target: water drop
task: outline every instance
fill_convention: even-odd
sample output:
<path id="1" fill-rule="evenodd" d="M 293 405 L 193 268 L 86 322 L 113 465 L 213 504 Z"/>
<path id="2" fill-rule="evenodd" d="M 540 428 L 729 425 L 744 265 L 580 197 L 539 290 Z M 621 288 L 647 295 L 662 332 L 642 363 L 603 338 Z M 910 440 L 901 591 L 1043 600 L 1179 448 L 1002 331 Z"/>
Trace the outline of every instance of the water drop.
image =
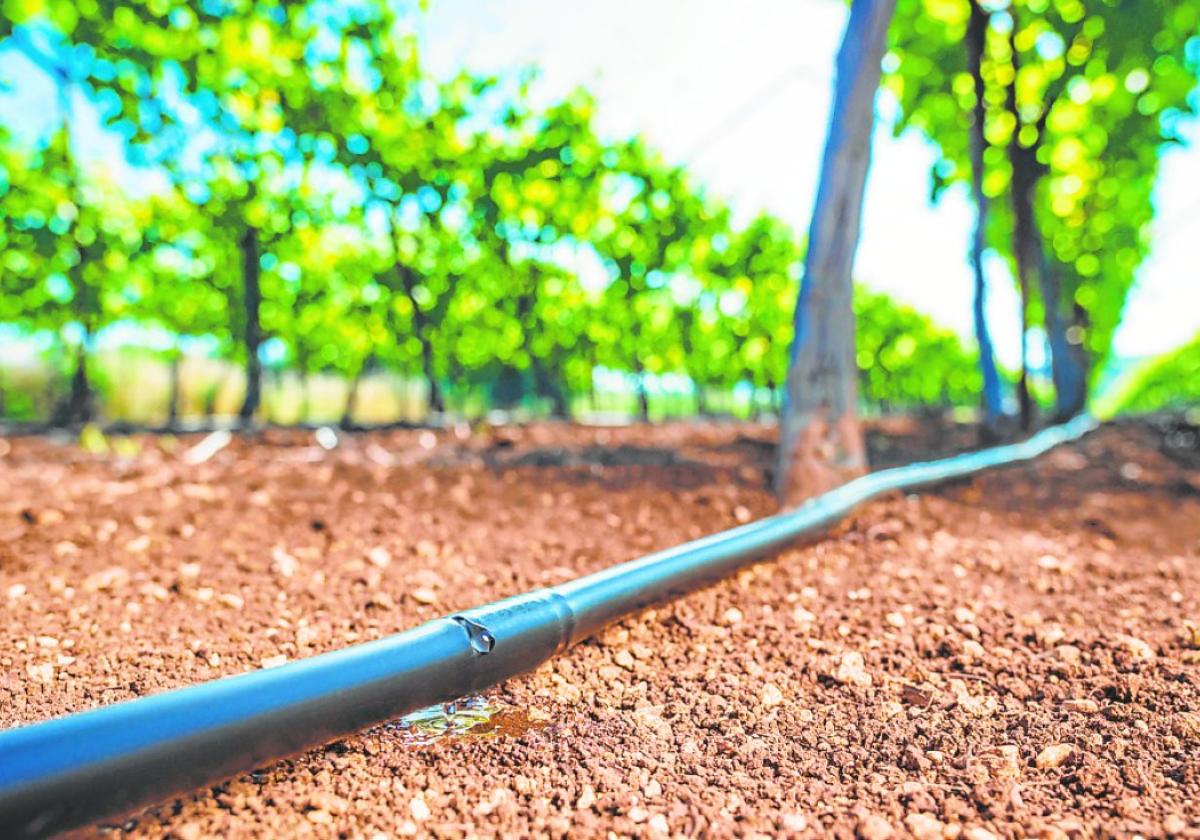
<path id="1" fill-rule="evenodd" d="M 486 655 L 494 649 L 496 642 L 494 634 L 485 626 L 463 616 L 455 616 L 454 620 L 467 631 L 470 645 L 475 652 Z"/>

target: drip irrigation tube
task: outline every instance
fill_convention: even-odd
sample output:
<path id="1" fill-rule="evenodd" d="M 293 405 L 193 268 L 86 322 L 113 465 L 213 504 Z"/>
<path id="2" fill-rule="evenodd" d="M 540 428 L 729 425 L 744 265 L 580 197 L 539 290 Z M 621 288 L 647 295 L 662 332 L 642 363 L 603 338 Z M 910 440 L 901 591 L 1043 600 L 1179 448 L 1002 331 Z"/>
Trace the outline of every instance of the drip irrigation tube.
<path id="1" fill-rule="evenodd" d="M 396 635 L 287 664 L 0 732 L 0 837 L 38 837 L 93 822 L 276 760 L 412 711 L 480 691 L 531 669 L 625 615 L 707 585 L 803 536 L 819 533 L 838 521 L 860 503 L 893 490 L 909 490 L 1034 457 L 1085 434 L 1097 424 L 1085 415 L 1042 431 L 1023 442 L 868 474 L 789 511 L 650 555 L 559 585 L 523 594 L 432 621 Z"/>

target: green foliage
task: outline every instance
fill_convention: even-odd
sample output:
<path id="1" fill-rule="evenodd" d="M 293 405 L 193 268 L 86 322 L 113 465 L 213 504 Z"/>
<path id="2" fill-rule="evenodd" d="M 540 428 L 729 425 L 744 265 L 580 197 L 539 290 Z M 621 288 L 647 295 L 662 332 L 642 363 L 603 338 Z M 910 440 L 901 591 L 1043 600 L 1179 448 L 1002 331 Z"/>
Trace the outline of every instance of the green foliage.
<path id="1" fill-rule="evenodd" d="M 984 191 L 992 201 L 988 245 L 1012 261 L 1012 149 L 1014 145 L 1034 156 L 1038 181 L 1037 222 L 1053 270 L 1061 280 L 1062 300 L 1053 302 L 1075 321 L 1075 334 L 1098 364 L 1105 360 L 1135 273 L 1148 251 L 1147 226 L 1153 215 L 1151 196 L 1162 144 L 1178 142 L 1178 122 L 1197 111 L 1196 83 L 1200 70 L 1200 5 L 1172 0 L 1112 0 L 1090 4 L 1076 0 L 1017 0 L 1010 4 L 981 2 L 989 20 L 982 68 L 986 103 Z M 932 194 L 969 178 L 968 131 L 976 94 L 963 47 L 972 0 L 900 0 L 892 28 L 885 86 L 898 98 L 902 114 L 895 129 L 916 128 L 934 142 L 942 153 L 932 172 Z M 1044 307 L 1036 288 L 1030 290 L 1035 311 Z"/>
<path id="2" fill-rule="evenodd" d="M 857 323 L 856 348 L 861 395 L 868 403 L 889 408 L 914 407 L 925 405 L 970 405 L 976 402 L 981 384 L 975 353 L 966 351 L 957 335 L 936 325 L 927 317 L 908 307 L 898 305 L 885 295 L 869 291 L 861 286 L 856 288 L 854 305 Z"/>
<path id="3" fill-rule="evenodd" d="M 1192 341 L 1177 349 L 1150 360 L 1131 373 L 1126 382 L 1108 402 L 1107 414 L 1148 412 L 1171 408 L 1194 408 L 1200 405 L 1200 333 Z"/>
<path id="4" fill-rule="evenodd" d="M 525 77 L 431 79 L 421 70 L 409 25 L 410 8 L 366 0 L 345 4 L 249 0 L 197 8 L 174 0 L 75 3 L 21 0 L 3 6 L 4 33 L 23 38 L 63 87 L 85 91 L 128 138 L 133 159 L 166 175 L 166 186 L 142 197 L 129 195 L 76 163 L 65 130 L 28 156 L 0 137 L 4 309 L 0 320 L 32 331 L 77 325 L 91 335 L 119 321 L 153 325 L 178 338 L 210 338 L 223 358 L 246 361 L 256 318 L 282 364 L 304 373 L 335 372 L 351 379 L 375 368 L 427 379 L 432 391 L 513 380 L 540 402 L 565 413 L 572 396 L 590 391 L 598 367 L 645 376 L 687 375 L 700 391 L 749 385 L 776 390 L 785 378 L 802 254 L 795 232 L 767 214 L 736 228 L 726 208 L 640 140 L 602 141 L 592 128 L 593 101 L 580 91 L 542 109 L 530 106 Z M 883 296 L 863 291 L 858 300 L 864 399 L 893 406 L 975 402 L 971 357 L 955 337 Z"/>

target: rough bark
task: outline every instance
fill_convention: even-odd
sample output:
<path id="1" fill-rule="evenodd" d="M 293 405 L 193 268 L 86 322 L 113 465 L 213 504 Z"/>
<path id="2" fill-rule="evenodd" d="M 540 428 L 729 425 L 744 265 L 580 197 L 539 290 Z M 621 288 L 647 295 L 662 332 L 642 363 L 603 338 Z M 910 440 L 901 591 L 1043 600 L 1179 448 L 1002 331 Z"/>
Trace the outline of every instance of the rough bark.
<path id="1" fill-rule="evenodd" d="M 995 437 L 1003 410 L 1000 380 L 995 360 L 994 349 L 986 318 L 986 281 L 983 262 L 983 253 L 985 249 L 989 201 L 983 190 L 986 142 L 984 132 L 986 115 L 985 84 L 982 73 L 982 61 L 986 46 L 986 36 L 989 17 L 976 0 L 972 0 L 966 42 L 968 70 L 974 79 L 975 103 L 970 131 L 969 147 L 972 170 L 971 186 L 977 213 L 971 244 L 971 260 L 974 276 L 973 316 L 975 337 L 979 348 L 979 360 L 982 383 L 981 401 L 983 412 L 983 427 L 988 436 Z"/>
<path id="2" fill-rule="evenodd" d="M 795 312 L 795 335 L 787 382 L 787 399 L 781 425 L 775 488 L 783 504 L 794 504 L 866 469 L 866 452 L 857 415 L 852 269 L 860 229 L 862 205 L 874 118 L 874 97 L 879 83 L 888 27 L 896 0 L 854 0 L 837 58 L 835 91 L 817 196 L 810 227 L 804 277 Z"/>
<path id="3" fill-rule="evenodd" d="M 251 424 L 261 402 L 262 372 L 259 350 L 262 340 L 260 313 L 261 302 L 259 241 L 257 231 L 251 227 L 247 227 L 240 244 L 243 261 L 242 269 L 243 283 L 243 304 L 245 317 L 244 346 L 246 357 L 246 391 L 238 415 L 241 425 Z"/>

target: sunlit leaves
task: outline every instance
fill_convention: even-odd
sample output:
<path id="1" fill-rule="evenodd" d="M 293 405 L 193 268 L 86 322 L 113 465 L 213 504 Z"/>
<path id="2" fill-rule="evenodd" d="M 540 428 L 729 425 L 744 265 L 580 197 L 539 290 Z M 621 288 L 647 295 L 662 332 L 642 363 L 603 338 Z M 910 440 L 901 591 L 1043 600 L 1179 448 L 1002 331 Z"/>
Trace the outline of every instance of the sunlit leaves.
<path id="1" fill-rule="evenodd" d="M 604 140 L 592 128 L 595 103 L 581 90 L 543 108 L 531 105 L 528 76 L 430 78 L 421 68 L 402 4 L 251 1 L 199 8 L 179 0 L 137 0 L 131 3 L 7 0 L 5 22 L 37 19 L 68 42 L 90 48 L 79 75 L 146 163 L 169 175 L 169 186 L 149 197 L 131 197 L 72 168 L 60 140 L 36 164 L 4 157 L 8 181 L 3 212 L 4 318 L 35 328 L 85 322 L 91 330 L 123 319 L 160 327 L 176 336 L 207 336 L 230 359 L 245 353 L 247 271 L 259 279 L 261 324 L 277 362 L 303 372 L 334 371 L 350 378 L 378 366 L 448 387 L 510 379 L 561 410 L 567 395 L 590 390 L 597 367 L 635 374 L 684 375 L 701 388 L 779 387 L 785 376 L 802 252 L 794 231 L 766 214 L 742 226 L 683 169 L 664 159 L 640 139 Z M 971 399 L 960 342 L 883 297 L 860 295 L 866 399 L 899 405 Z M 1074 130 L 1083 149 L 1060 154 L 1067 217 L 1091 194 L 1067 181 L 1106 139 L 1088 134 L 1094 90 Z M 949 98 L 931 105 L 929 125 L 952 119 L 972 92 L 953 63 L 925 62 L 930 76 L 950 82 Z M 963 26 L 961 3 L 938 0 L 923 38 Z M 1099 270 L 1078 247 L 1071 258 L 1082 275 Z M 1044 76 L 1028 76 L 1029 97 L 1048 83 Z M 1020 129 L 997 122 L 996 144 Z M 1039 34 L 1030 49 L 1049 49 Z M 1150 78 L 1137 96 L 1156 88 Z"/>
<path id="2" fill-rule="evenodd" d="M 854 305 L 857 323 L 856 342 L 856 358 L 859 371 L 861 393 L 870 403 L 895 408 L 934 404 L 972 404 L 981 386 L 975 356 L 967 352 L 959 338 L 951 331 L 938 327 L 928 318 L 907 307 L 901 306 L 886 296 L 858 287 L 855 291 Z"/>
<path id="3" fill-rule="evenodd" d="M 1111 401 L 1109 412 L 1114 413 L 1155 411 L 1172 408 L 1193 408 L 1200 405 L 1200 334 L 1182 347 L 1147 362 L 1133 372 Z"/>
<path id="4" fill-rule="evenodd" d="M 1061 276 L 1064 300 L 1058 303 L 1066 312 L 1078 304 L 1085 345 L 1097 361 L 1105 358 L 1128 291 L 1147 250 L 1146 228 L 1153 212 L 1151 197 L 1161 144 L 1175 139 L 1177 122 L 1200 104 L 1196 86 L 1200 65 L 1200 6 L 1168 0 L 1119 0 L 1093 4 L 1070 0 L 1018 0 L 1010 4 L 982 3 L 990 13 L 983 67 L 986 100 L 984 192 L 992 201 L 988 245 L 1012 260 L 1012 219 L 1008 192 L 1011 181 L 1010 145 L 1035 149 L 1040 172 L 1038 223 L 1055 271 Z M 900 0 L 891 33 L 891 50 L 885 62 L 885 84 L 898 99 L 902 114 L 896 128 L 916 127 L 939 146 L 942 158 L 934 169 L 934 193 L 969 175 L 967 138 L 974 93 L 963 81 L 963 22 L 973 0 Z M 1034 308 L 1042 307 L 1034 288 Z"/>

